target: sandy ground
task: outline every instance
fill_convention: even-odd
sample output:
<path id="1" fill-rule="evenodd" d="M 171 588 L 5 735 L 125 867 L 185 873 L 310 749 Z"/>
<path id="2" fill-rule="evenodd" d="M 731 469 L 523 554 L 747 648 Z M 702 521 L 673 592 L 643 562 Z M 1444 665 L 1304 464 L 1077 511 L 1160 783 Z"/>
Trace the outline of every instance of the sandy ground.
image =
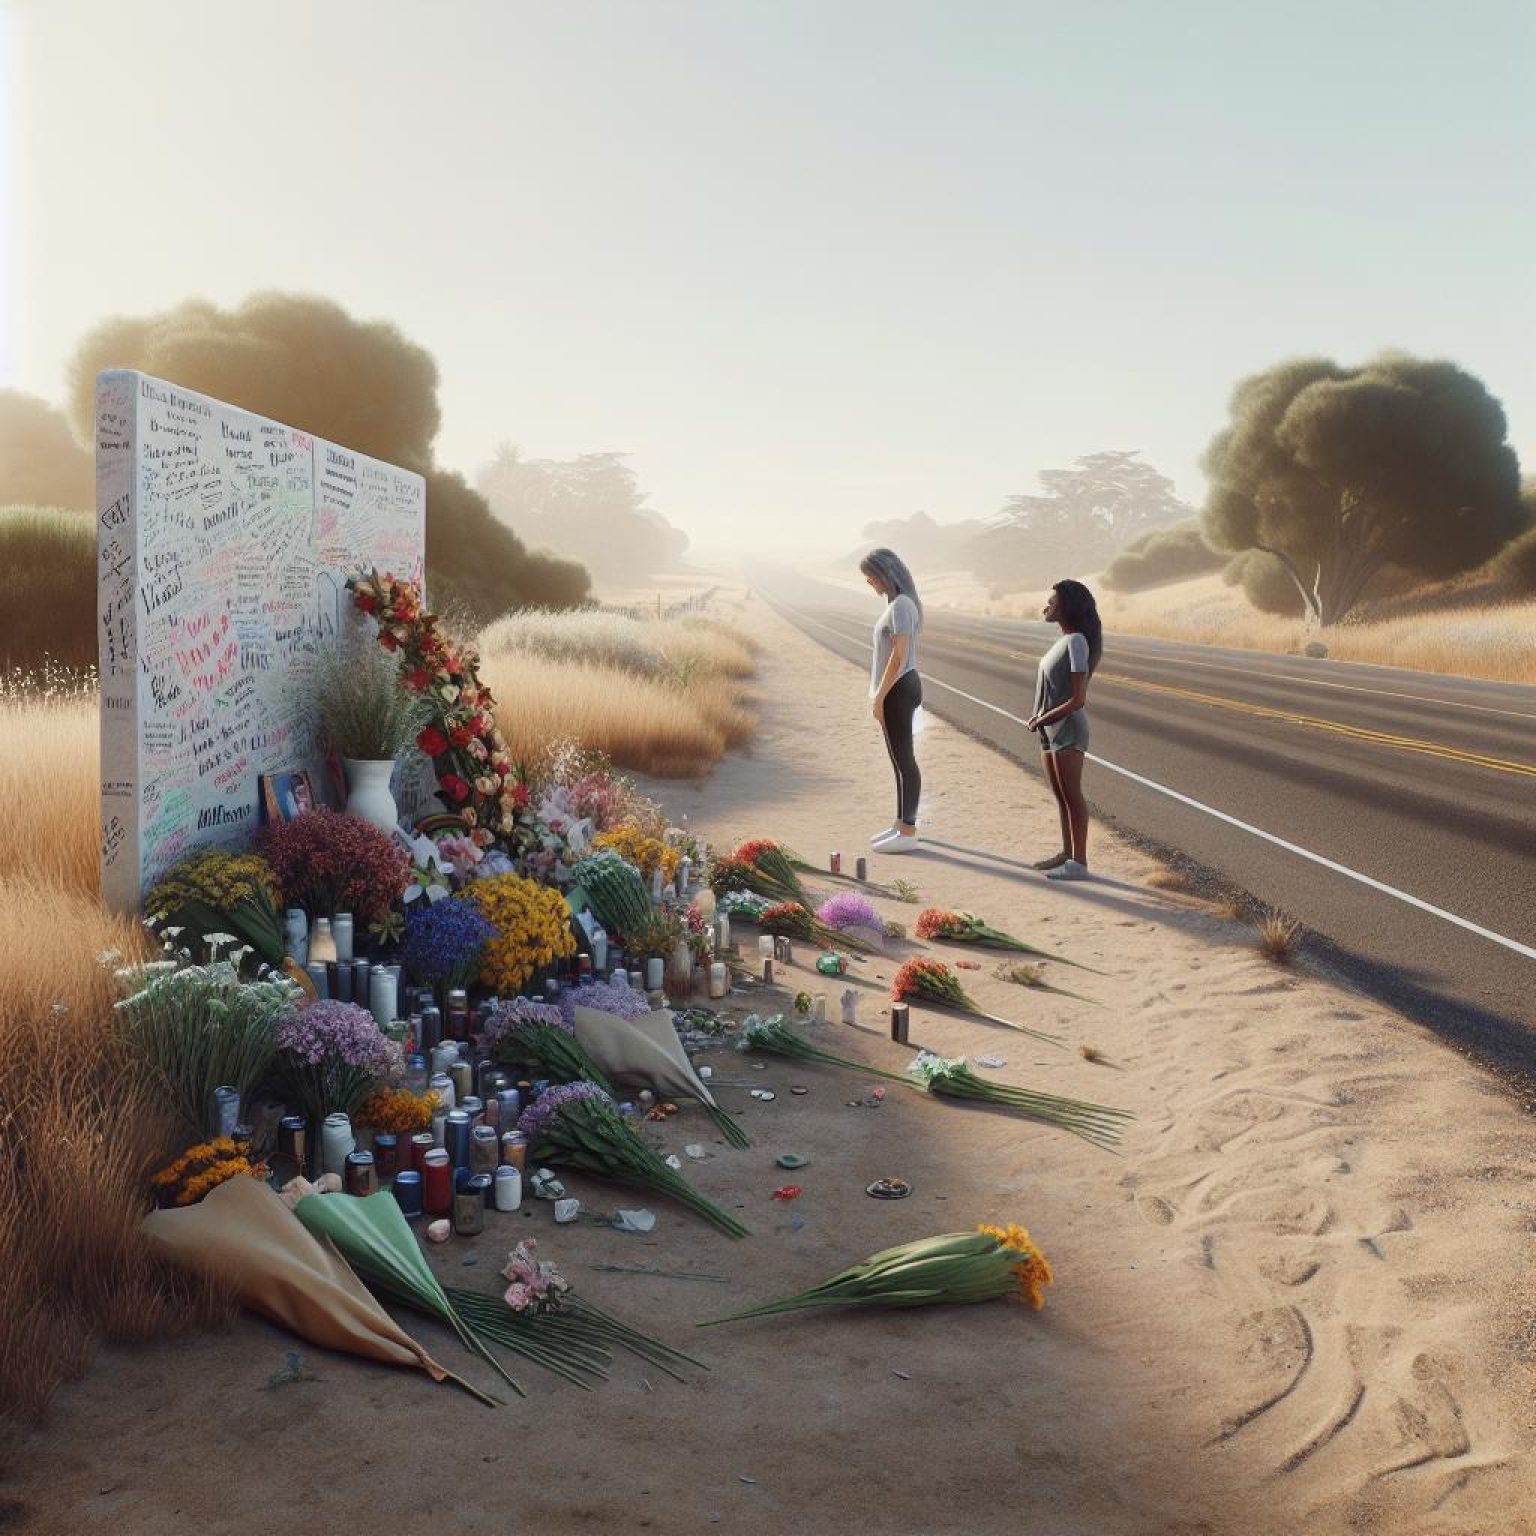
<path id="1" fill-rule="evenodd" d="M 711 1369 L 681 1386 L 621 1356 L 611 1382 L 587 1394 L 525 1366 L 529 1397 L 494 1413 L 408 1374 L 308 1351 L 319 1381 L 269 1388 L 290 1341 L 259 1321 L 175 1347 L 103 1353 L 85 1379 L 59 1395 L 51 1423 L 14 1446 L 0 1500 L 0 1529 L 55 1533 L 438 1531 L 708 1530 L 915 1533 L 1520 1533 L 1534 1530 L 1530 1463 L 1536 1330 L 1528 1266 L 1536 1213 L 1529 1119 L 1475 1070 L 1384 1009 L 1255 954 L 1248 931 L 1141 883 L 1153 868 L 1142 855 L 1098 838 L 1095 882 L 1063 889 L 1020 867 L 1056 845 L 1056 817 L 1037 775 L 931 721 L 921 739 L 928 852 L 871 861 L 874 878 L 908 877 L 927 903 L 974 909 L 998 925 L 1111 974 L 1050 968 L 1051 979 L 1100 1000 L 1097 1008 L 996 980 L 990 958 L 963 980 L 990 1010 L 1065 1034 L 1067 1053 L 983 1023 L 914 1013 L 913 1037 L 948 1053 L 1005 1056 L 997 1077 L 1120 1104 L 1137 1112 L 1121 1157 L 990 1110 L 926 1101 L 895 1088 L 879 1108 L 862 1107 L 869 1081 L 838 1070 L 716 1056 L 719 1079 L 778 1090 L 771 1104 L 724 1086 L 756 1145 L 730 1150 L 692 1109 L 661 1132 L 669 1149 L 704 1141 L 711 1155 L 686 1167 L 701 1188 L 739 1209 L 754 1235 L 736 1244 L 665 1204 L 649 1237 L 553 1225 L 548 1205 L 489 1220 L 485 1236 L 431 1254 L 447 1276 L 489 1289 L 508 1242 L 535 1233 L 591 1299 L 698 1353 Z M 751 605 L 766 647 L 761 738 L 699 787 L 664 787 L 669 805 L 718 842 L 771 834 L 815 858 L 836 846 L 848 862 L 889 810 L 889 769 L 865 703 L 865 678 Z M 786 1317 L 695 1332 L 695 1321 L 799 1288 L 890 1242 L 1008 1219 L 1030 1227 L 1059 1276 L 1043 1313 L 1006 1303 L 943 1311 Z M 828 1046 L 891 1067 L 910 1057 L 886 1037 L 884 985 L 909 944 L 858 973 L 860 1028 L 826 1025 Z M 885 1174 L 911 1181 L 911 1199 L 877 1202 L 863 1188 Z M 433 1326 L 406 1320 L 450 1364 L 469 1359 Z M 636 1200 L 571 1179 L 598 1212 Z M 725 1280 L 599 1272 L 598 1263 L 652 1267 Z M 829 993 L 800 952 L 789 984 Z M 785 1150 L 811 1159 L 794 1175 L 772 1163 Z M 770 1198 L 790 1178 L 806 1191 L 791 1205 Z M 913 922 L 918 908 L 884 901 L 888 915 Z M 1083 1060 L 1076 1045 L 1093 1044 L 1112 1065 Z"/>

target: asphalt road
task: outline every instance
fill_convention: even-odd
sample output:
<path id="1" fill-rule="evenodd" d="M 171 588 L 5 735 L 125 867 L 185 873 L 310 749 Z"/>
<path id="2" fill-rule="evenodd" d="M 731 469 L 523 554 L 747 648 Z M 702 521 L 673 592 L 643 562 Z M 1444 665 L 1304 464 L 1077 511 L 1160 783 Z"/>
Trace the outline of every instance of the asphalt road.
<path id="1" fill-rule="evenodd" d="M 1536 1093 L 1536 687 L 1111 634 L 1088 697 L 1092 736 L 1084 784 L 1095 816 L 1156 851 L 1181 855 L 1200 871 L 1302 921 L 1311 960 L 1399 1009 L 1513 1081 L 1529 1097 Z M 1055 626 L 930 610 L 919 650 L 928 710 L 1040 772 L 1037 739 L 1025 730 L 1038 657 L 1059 633 Z M 758 577 L 756 588 L 817 642 L 866 669 L 876 602 L 785 570 Z"/>

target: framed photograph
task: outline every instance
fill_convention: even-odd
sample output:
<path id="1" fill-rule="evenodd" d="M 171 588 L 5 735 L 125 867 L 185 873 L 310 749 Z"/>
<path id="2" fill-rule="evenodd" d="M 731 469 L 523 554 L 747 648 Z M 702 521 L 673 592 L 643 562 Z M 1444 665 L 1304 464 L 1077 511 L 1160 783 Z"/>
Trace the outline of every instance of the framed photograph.
<path id="1" fill-rule="evenodd" d="M 300 771 L 260 775 L 259 786 L 262 805 L 268 823 L 288 822 L 315 808 L 316 801 L 308 771 Z"/>

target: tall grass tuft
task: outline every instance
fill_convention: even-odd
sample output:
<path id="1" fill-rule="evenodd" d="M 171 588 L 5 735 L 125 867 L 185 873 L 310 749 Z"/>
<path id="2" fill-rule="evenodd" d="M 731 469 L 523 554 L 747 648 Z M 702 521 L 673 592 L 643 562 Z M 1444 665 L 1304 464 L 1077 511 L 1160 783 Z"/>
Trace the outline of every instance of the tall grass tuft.
<path id="1" fill-rule="evenodd" d="M 0 506 L 0 568 L 6 572 L 8 591 L 6 603 L 0 607 L 0 668 L 35 667 L 47 657 L 71 669 L 95 665 L 98 653 L 96 621 L 97 583 L 95 518 L 85 513 L 54 508 Z"/>
<path id="2" fill-rule="evenodd" d="M 139 1234 L 148 1176 L 177 1145 L 155 1090 L 134 1068 L 114 1029 L 115 983 L 101 953 L 142 954 L 142 932 L 130 921 L 108 915 L 93 898 L 30 878 L 0 879 L 0 932 L 5 935 L 6 963 L 0 970 L 0 1327 L 0 1412 L 32 1417 L 43 1412 L 56 1386 L 83 1370 L 96 1341 L 142 1341 L 229 1316 L 231 1307 L 215 1287 L 188 1279 L 154 1256 Z"/>
<path id="3" fill-rule="evenodd" d="M 1299 947 L 1303 931 L 1302 924 L 1280 912 L 1267 912 L 1257 924 L 1259 951 L 1265 958 L 1278 965 L 1287 965 L 1292 961 Z"/>
<path id="4" fill-rule="evenodd" d="M 378 762 L 400 757 L 432 718 L 424 697 L 405 688 L 398 655 L 371 644 L 343 652 L 321 653 L 305 691 L 306 701 L 315 712 L 337 753 L 344 758 Z"/>
<path id="5" fill-rule="evenodd" d="M 20 694 L 0 695 L 0 883 L 22 878 L 77 895 L 95 897 L 99 891 L 99 737 L 96 697 L 94 692 L 50 697 Z"/>

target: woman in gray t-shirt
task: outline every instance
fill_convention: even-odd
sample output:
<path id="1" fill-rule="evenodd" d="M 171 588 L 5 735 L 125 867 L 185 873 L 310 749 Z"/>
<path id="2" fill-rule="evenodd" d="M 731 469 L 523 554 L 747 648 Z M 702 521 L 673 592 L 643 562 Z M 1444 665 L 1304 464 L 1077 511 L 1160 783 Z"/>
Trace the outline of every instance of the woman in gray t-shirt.
<path id="1" fill-rule="evenodd" d="M 1078 581 L 1066 580 L 1056 583 L 1044 608 L 1045 620 L 1058 623 L 1063 634 L 1044 654 L 1038 668 L 1032 713 L 1026 725 L 1039 733 L 1045 771 L 1060 812 L 1063 841 L 1063 852 L 1034 864 L 1052 879 L 1082 879 L 1088 875 L 1086 859 L 1088 812 L 1081 786 L 1089 734 L 1086 701 L 1089 678 L 1096 669 L 1102 653 L 1102 626 L 1091 590 Z"/>
<path id="2" fill-rule="evenodd" d="M 896 780 L 896 818 L 892 825 L 871 837 L 871 844 L 880 852 L 909 853 L 918 845 L 916 822 L 921 783 L 914 747 L 914 715 L 923 698 L 917 664 L 917 648 L 924 615 L 909 568 L 892 550 L 881 548 L 869 552 L 859 566 L 869 585 L 886 603 L 874 627 L 870 692 L 874 717 L 881 725 Z"/>

